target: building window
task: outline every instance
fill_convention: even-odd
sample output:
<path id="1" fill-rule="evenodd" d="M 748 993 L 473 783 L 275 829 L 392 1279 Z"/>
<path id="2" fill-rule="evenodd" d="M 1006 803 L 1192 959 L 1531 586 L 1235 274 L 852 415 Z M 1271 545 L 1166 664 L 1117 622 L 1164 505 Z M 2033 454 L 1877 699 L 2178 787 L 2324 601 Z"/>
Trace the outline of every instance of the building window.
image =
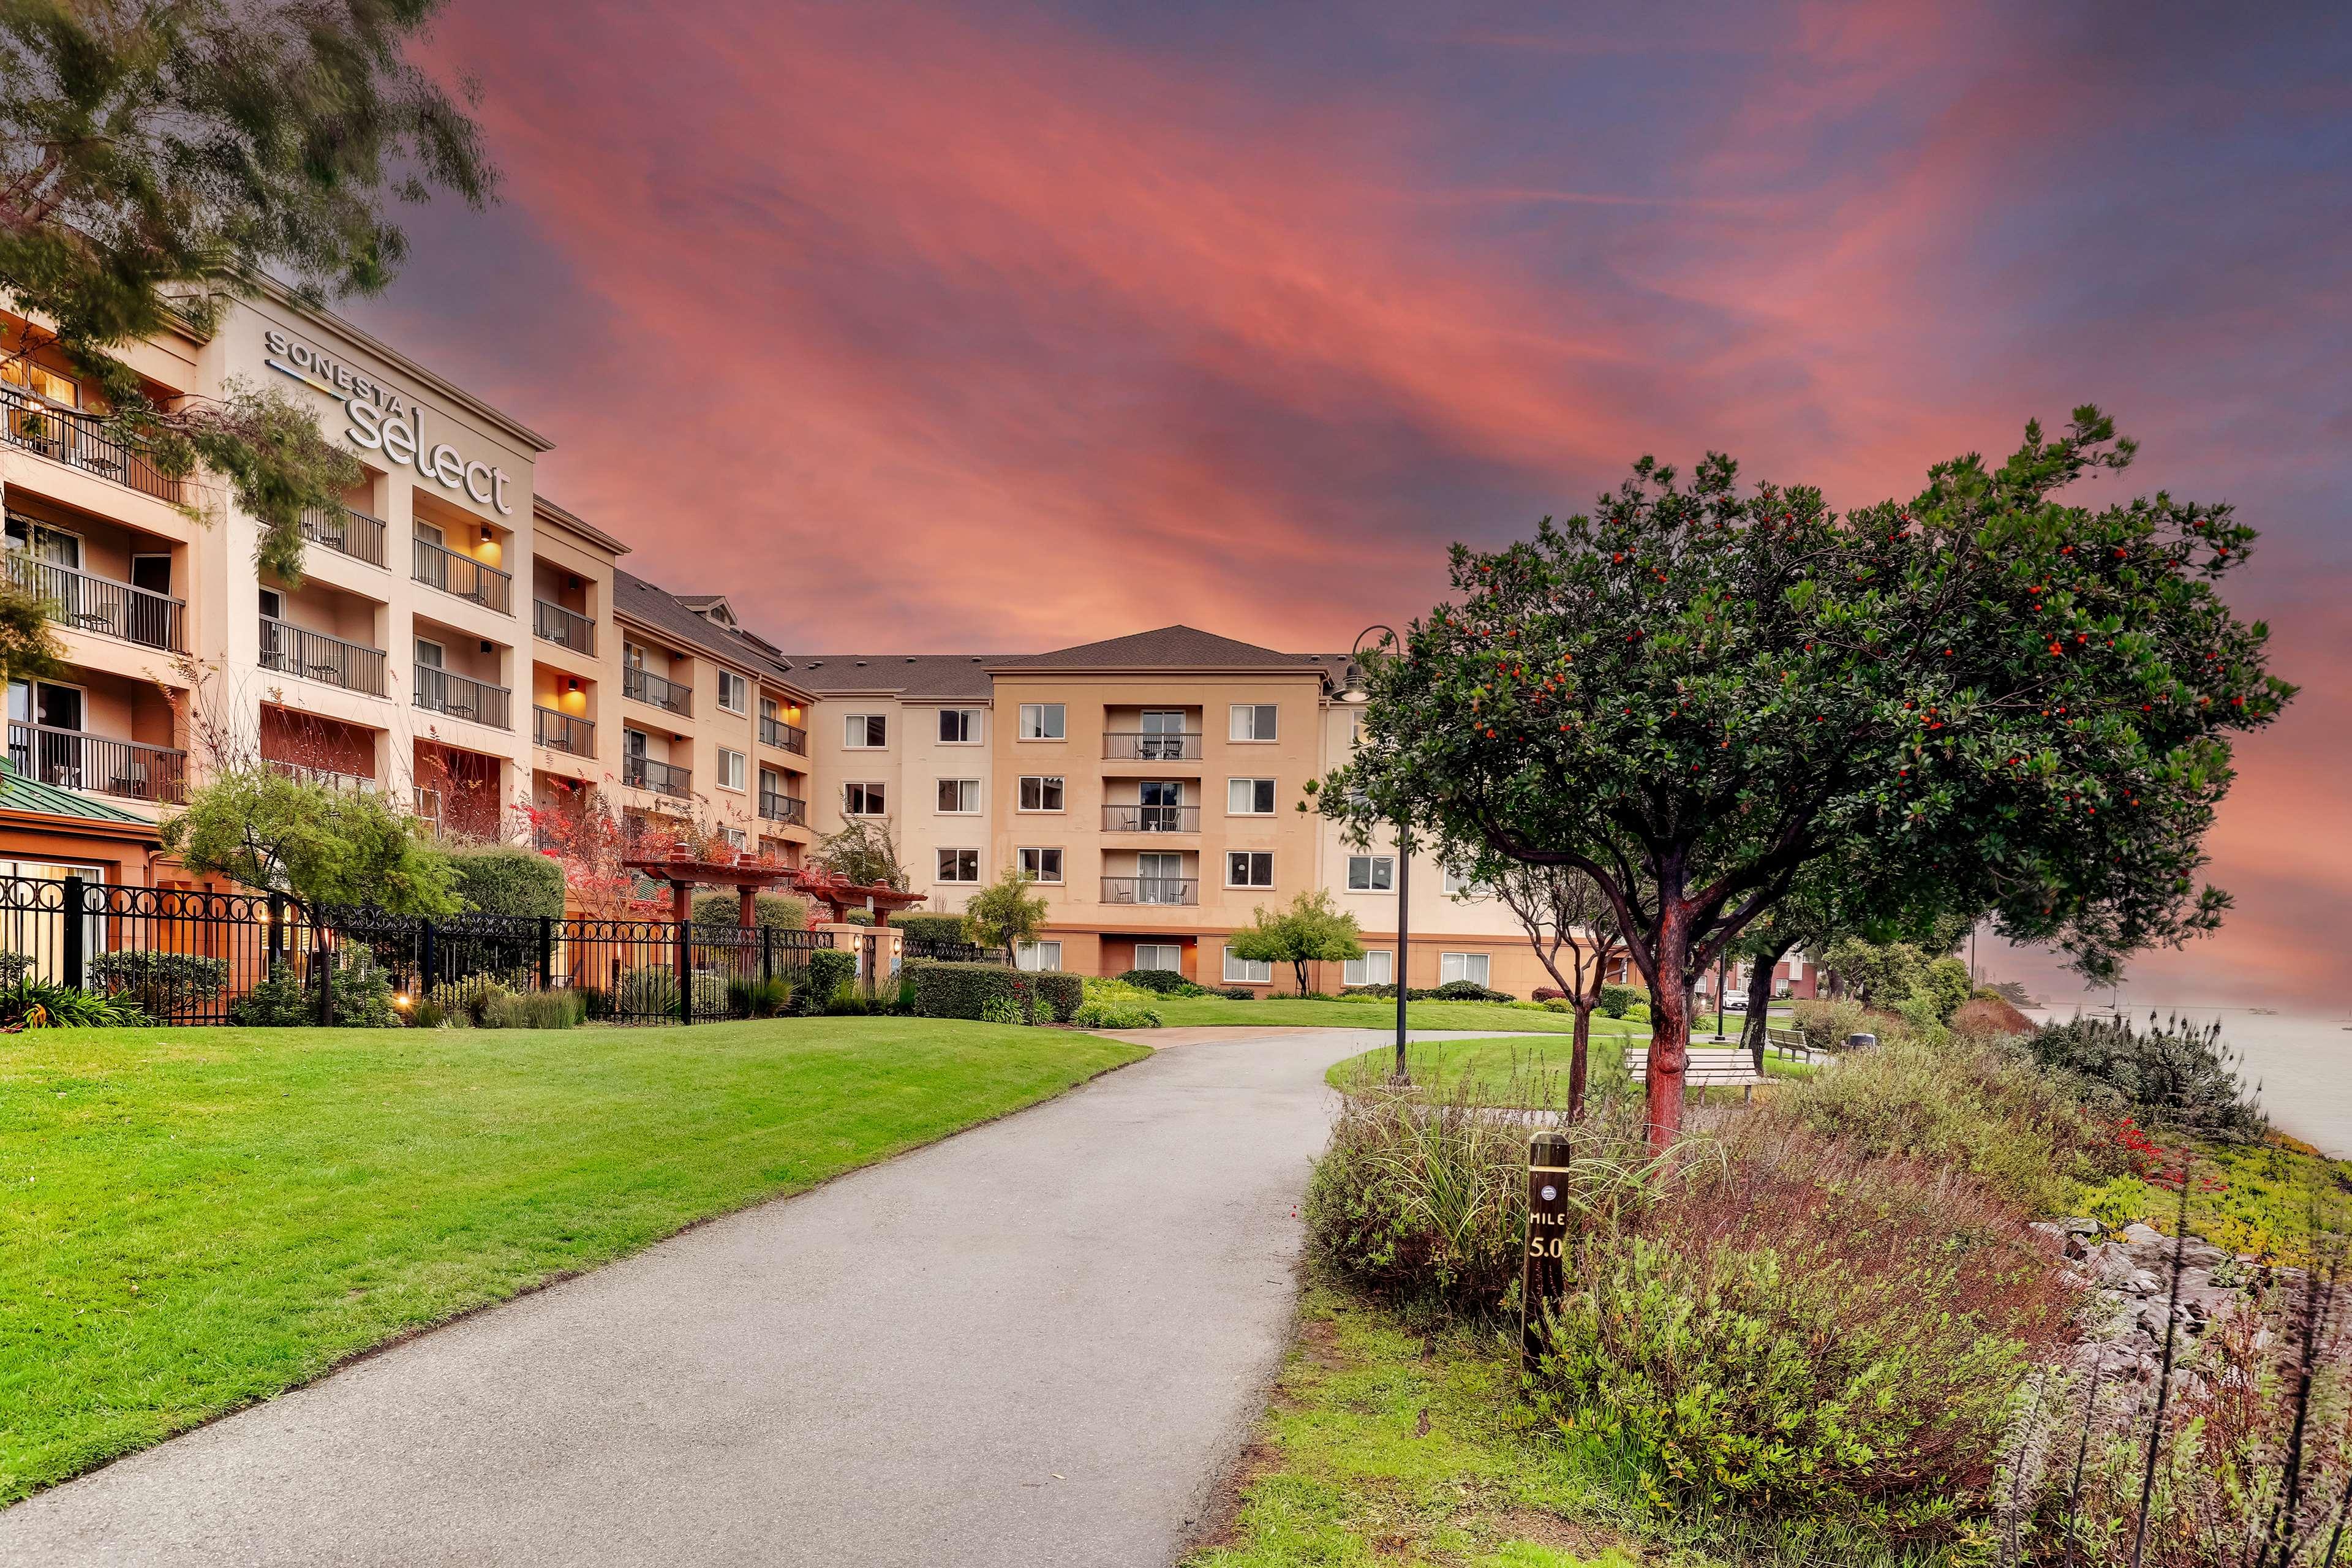
<path id="1" fill-rule="evenodd" d="M 1173 943 L 1162 944 L 1139 943 L 1135 950 L 1134 968 L 1139 969 L 1181 973 L 1181 945 Z"/>
<path id="2" fill-rule="evenodd" d="M 1389 856 L 1357 855 L 1349 857 L 1347 885 L 1350 891 L 1389 892 L 1393 889 L 1394 859 Z"/>
<path id="3" fill-rule="evenodd" d="M 1060 740 L 1066 738 L 1066 705 L 1057 703 L 1048 704 L 1024 704 L 1020 706 L 1019 735 L 1022 740 Z"/>
<path id="4" fill-rule="evenodd" d="M 980 710 L 966 709 L 942 709 L 939 714 L 939 742 L 948 744 L 976 744 L 982 740 Z"/>
<path id="5" fill-rule="evenodd" d="M 12 357 L 0 365 L 0 377 L 29 390 L 52 402 L 69 407 L 79 407 L 79 387 L 73 379 L 20 357 Z"/>
<path id="6" fill-rule="evenodd" d="M 1448 867 L 1444 869 L 1443 879 L 1444 895 L 1475 899 L 1491 897 L 1491 889 L 1479 882 L 1470 874 L 1454 868 Z"/>
<path id="7" fill-rule="evenodd" d="M 1482 987 L 1489 984 L 1490 955 L 1484 952 L 1441 952 L 1439 984 L 1466 980 Z"/>
<path id="8" fill-rule="evenodd" d="M 1064 777 L 1060 775 L 1025 775 L 1019 779 L 1019 809 L 1024 811 L 1058 812 L 1064 809 Z"/>
<path id="9" fill-rule="evenodd" d="M 850 714 L 845 716 L 845 747 L 851 749 L 874 749 L 887 746 L 887 716 L 879 714 Z"/>
<path id="10" fill-rule="evenodd" d="M 1271 704 L 1236 704 L 1231 706 L 1229 739 L 1237 742 L 1269 742 L 1277 739 L 1277 708 Z"/>
<path id="11" fill-rule="evenodd" d="M 1237 888 L 1265 888 L 1273 886 L 1274 880 L 1271 852 L 1235 851 L 1228 854 L 1227 886 Z"/>
<path id="12" fill-rule="evenodd" d="M 975 848 L 941 848 L 937 851 L 937 880 L 945 883 L 976 883 L 980 879 L 980 852 Z"/>
<path id="13" fill-rule="evenodd" d="M 879 816 L 887 815 L 885 784 L 879 782 L 845 783 L 844 811 L 846 816 Z"/>
<path id="14" fill-rule="evenodd" d="M 1057 940 L 1018 942 L 1015 948 L 1015 967 L 1022 971 L 1034 973 L 1060 970 L 1062 962 L 1062 943 Z"/>
<path id="15" fill-rule="evenodd" d="M 747 762 L 745 753 L 722 748 L 717 752 L 718 781 L 721 787 L 740 791 L 745 786 Z"/>
<path id="16" fill-rule="evenodd" d="M 748 711 L 749 693 L 749 682 L 744 676 L 721 668 L 718 673 L 718 700 L 720 709 L 729 712 L 742 713 Z"/>
<path id="17" fill-rule="evenodd" d="M 1272 964 L 1270 961 L 1253 961 L 1241 958 L 1229 947 L 1223 950 L 1222 976 L 1225 982 L 1234 984 L 1270 984 L 1272 980 Z"/>
<path id="18" fill-rule="evenodd" d="M 977 814 L 981 808 L 981 784 L 978 779 L 941 779 L 937 782 L 937 810 L 946 814 Z"/>
<path id="19" fill-rule="evenodd" d="M 719 830 L 722 839 L 730 847 L 740 851 L 748 847 L 748 839 L 744 831 L 739 828 L 723 826 Z"/>
<path id="20" fill-rule="evenodd" d="M 1024 847 L 1017 850 L 1018 867 L 1023 875 L 1041 884 L 1060 884 L 1064 882 L 1064 850 L 1059 847 Z"/>
<path id="21" fill-rule="evenodd" d="M 1276 780 L 1261 778 L 1230 778 L 1228 782 L 1228 814 L 1233 815 L 1271 815 L 1276 809 Z"/>
<path id="22" fill-rule="evenodd" d="M 1343 984 L 1349 987 L 1384 984 L 1391 983 L 1393 955 L 1389 950 L 1368 951 L 1360 958 L 1346 961 L 1343 967 Z"/>

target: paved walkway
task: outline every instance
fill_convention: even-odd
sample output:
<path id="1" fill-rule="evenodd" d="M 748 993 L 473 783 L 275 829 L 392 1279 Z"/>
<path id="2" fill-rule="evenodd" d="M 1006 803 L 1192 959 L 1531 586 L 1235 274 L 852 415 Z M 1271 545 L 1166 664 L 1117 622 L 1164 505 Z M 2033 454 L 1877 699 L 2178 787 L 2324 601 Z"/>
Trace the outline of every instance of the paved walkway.
<path id="1" fill-rule="evenodd" d="M 1259 1406 L 1286 1335 L 1301 1231 L 1292 1211 L 1328 1124 L 1324 1068 L 1377 1037 L 1339 1030 L 1163 1031 L 1161 1053 L 1046 1105 L 890 1163 L 689 1232 L 607 1268 L 467 1320 L 0 1512 L 0 1564 L 657 1564 L 1156 1566 L 1171 1562 Z"/>

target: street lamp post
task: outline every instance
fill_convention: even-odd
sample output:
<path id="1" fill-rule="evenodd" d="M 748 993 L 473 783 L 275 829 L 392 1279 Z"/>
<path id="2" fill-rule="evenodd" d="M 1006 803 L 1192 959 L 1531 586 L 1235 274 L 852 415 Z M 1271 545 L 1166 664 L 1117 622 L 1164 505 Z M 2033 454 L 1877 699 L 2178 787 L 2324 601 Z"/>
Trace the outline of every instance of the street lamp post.
<path id="1" fill-rule="evenodd" d="M 1717 1026 L 1714 1041 L 1718 1044 L 1725 1043 L 1727 1038 L 1724 1028 L 1727 977 L 1727 953 L 1719 953 L 1717 981 Z"/>
<path id="2" fill-rule="evenodd" d="M 1401 812 L 1398 822 L 1398 895 L 1397 949 L 1391 976 L 1396 991 L 1393 1079 L 1401 1084 L 1408 1081 L 1409 923 L 1411 844 L 1409 817 Z M 1392 627 L 1377 623 L 1360 633 L 1351 648 L 1350 660 L 1360 660 L 1368 639 L 1376 632 L 1383 634 L 1381 645 L 1393 645 L 1399 640 Z M 1366 696 L 1356 670 L 1351 670 L 1348 696 L 1360 702 Z"/>

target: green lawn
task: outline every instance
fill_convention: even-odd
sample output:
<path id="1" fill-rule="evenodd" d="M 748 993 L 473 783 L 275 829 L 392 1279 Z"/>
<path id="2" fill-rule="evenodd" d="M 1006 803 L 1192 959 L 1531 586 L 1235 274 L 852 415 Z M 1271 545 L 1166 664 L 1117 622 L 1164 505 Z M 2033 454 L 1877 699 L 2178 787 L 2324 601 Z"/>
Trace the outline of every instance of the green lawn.
<path id="1" fill-rule="evenodd" d="M 1332 1026 L 1393 1030 L 1394 1000 L 1235 1000 L 1214 995 L 1187 998 L 1163 995 L 1151 1003 L 1168 1026 Z M 1539 1033 L 1570 1032 L 1573 1016 L 1539 1007 L 1471 1002 L 1419 1001 L 1408 1004 L 1408 1023 L 1412 1028 L 1440 1030 L 1498 1030 Z M 1596 1026 L 1608 1021 L 1596 1018 Z"/>
<path id="2" fill-rule="evenodd" d="M 1572 1047 L 1569 1038 L 1549 1036 L 1540 1038 L 1414 1042 L 1408 1046 L 1408 1069 L 1416 1083 L 1441 1096 L 1462 1085 L 1478 1103 L 1517 1102 L 1527 1083 L 1547 1078 L 1558 1080 L 1548 1099 L 1559 1100 L 1559 1084 L 1564 1084 Z M 1605 1089 L 1622 1078 L 1626 1046 L 1647 1044 L 1649 1026 L 1595 1017 L 1590 1047 L 1589 1080 L 1596 1089 Z M 1393 1065 L 1393 1047 L 1384 1046 L 1337 1063 L 1327 1072 L 1327 1082 L 1342 1089 L 1368 1076 L 1384 1078 Z M 1769 1076 L 1801 1076 L 1815 1070 L 1807 1064 L 1768 1052 L 1767 1071 Z M 1693 1042 L 1712 1048 L 1711 1035 Z M 1724 1095 L 1737 1099 L 1737 1090 L 1721 1090 Z"/>
<path id="3" fill-rule="evenodd" d="M 789 1192 L 1045 1098 L 1149 1052 L 1084 1034 L 932 1020 L 845 1018 L 565 1031 L 56 1030 L 0 1037 L 0 1504 L 234 1407 L 288 1389 L 387 1339 L 636 1249 L 696 1220 Z"/>

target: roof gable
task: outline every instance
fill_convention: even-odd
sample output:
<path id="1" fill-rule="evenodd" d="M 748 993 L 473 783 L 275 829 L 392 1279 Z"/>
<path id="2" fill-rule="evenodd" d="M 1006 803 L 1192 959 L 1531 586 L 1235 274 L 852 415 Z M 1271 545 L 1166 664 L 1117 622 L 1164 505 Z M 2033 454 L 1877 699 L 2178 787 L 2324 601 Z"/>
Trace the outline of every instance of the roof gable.
<path id="1" fill-rule="evenodd" d="M 1213 634 L 1181 624 L 1005 661 L 1007 670 L 1035 669 L 1205 668 L 1307 672 L 1319 668 L 1314 656 L 1286 653 Z"/>

